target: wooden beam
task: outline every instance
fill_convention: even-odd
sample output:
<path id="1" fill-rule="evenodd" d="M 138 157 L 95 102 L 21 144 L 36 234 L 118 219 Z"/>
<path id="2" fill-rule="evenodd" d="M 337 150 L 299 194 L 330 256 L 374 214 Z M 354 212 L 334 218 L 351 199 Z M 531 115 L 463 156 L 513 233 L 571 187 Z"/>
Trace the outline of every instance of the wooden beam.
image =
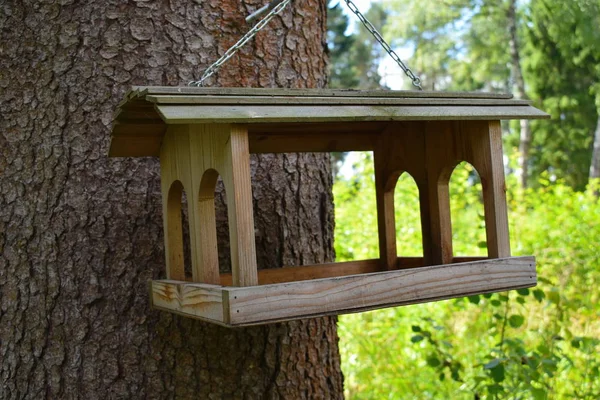
<path id="1" fill-rule="evenodd" d="M 171 280 L 163 280 L 159 281 L 152 281 L 150 285 L 150 291 L 153 308 L 163 309 L 183 315 L 218 323 L 225 324 L 229 322 L 228 315 L 224 313 L 223 293 L 221 287 L 214 285 L 204 284 L 198 285 Z"/>
<path id="2" fill-rule="evenodd" d="M 144 98 L 150 103 L 161 104 L 206 104 L 217 105 L 221 104 L 238 105 L 404 105 L 418 105 L 457 106 L 464 105 L 468 106 L 472 105 L 505 106 L 531 105 L 532 101 L 524 100 L 486 99 L 478 99 L 462 98 L 458 99 L 450 98 L 426 98 L 420 97 L 406 98 L 384 97 L 349 97 L 345 96 L 335 97 L 322 97 L 308 96 L 302 97 L 280 96 L 244 96 L 240 95 L 230 96 L 213 95 L 209 96 L 173 95 L 149 95 Z"/>
<path id="3" fill-rule="evenodd" d="M 247 106 L 217 105 L 159 105 L 155 105 L 162 119 L 168 124 L 205 123 L 247 123 L 320 122 L 382 121 L 453 120 L 486 120 L 509 119 L 546 119 L 548 115 L 530 106 L 385 106 L 338 106 L 324 105 L 320 106 L 260 105 Z"/>
<path id="4" fill-rule="evenodd" d="M 153 307 L 230 326 L 244 326 L 328 315 L 362 311 L 386 307 L 419 303 L 459 297 L 536 286 L 535 257 L 513 257 L 507 258 L 389 271 L 257 286 L 230 287 L 171 281 L 152 281 Z"/>
<path id="5" fill-rule="evenodd" d="M 207 95 L 230 96 L 259 96 L 314 97 L 348 97 L 419 98 L 461 98 L 484 99 L 513 99 L 513 94 L 482 92 L 457 92 L 435 91 L 398 90 L 394 91 L 388 90 L 321 89 L 299 89 L 277 88 L 202 88 L 186 86 L 179 87 L 165 86 L 135 86 L 125 95 L 129 99 L 154 95 L 187 95 L 198 96 Z"/>
<path id="6" fill-rule="evenodd" d="M 289 282 L 316 279 L 320 279 L 368 273 L 379 272 L 384 270 L 383 265 L 379 259 L 363 260 L 310 265 L 258 270 L 258 284 L 260 285 Z M 423 267 L 425 264 L 423 257 L 399 257 L 396 261 L 394 269 L 401 269 Z M 458 257 L 453 259 L 452 263 L 457 263 L 486 260 L 486 257 Z M 222 273 L 220 276 L 220 284 L 224 286 L 232 286 L 232 278 L 231 273 Z"/>

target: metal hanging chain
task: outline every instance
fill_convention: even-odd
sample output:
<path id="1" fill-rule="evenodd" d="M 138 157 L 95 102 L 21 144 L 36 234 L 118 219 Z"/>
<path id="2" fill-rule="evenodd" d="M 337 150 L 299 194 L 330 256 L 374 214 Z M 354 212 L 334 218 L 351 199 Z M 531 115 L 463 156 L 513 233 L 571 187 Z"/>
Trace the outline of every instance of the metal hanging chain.
<path id="1" fill-rule="evenodd" d="M 262 29 L 269 23 L 271 19 L 282 11 L 293 0 L 283 0 L 273 7 L 267 15 L 262 19 L 236 43 L 230 48 L 216 61 L 205 70 L 200 80 L 188 82 L 188 86 L 202 86 L 205 81 L 211 76 L 241 48 L 257 34 Z"/>
<path id="2" fill-rule="evenodd" d="M 381 45 L 391 58 L 395 61 L 408 77 L 412 80 L 412 84 L 420 90 L 423 90 L 421 83 L 421 79 L 413 73 L 413 71 L 405 64 L 394 50 L 390 46 L 369 20 L 362 14 L 352 0 L 344 0 L 349 9 L 354 13 L 365 27 Z"/>

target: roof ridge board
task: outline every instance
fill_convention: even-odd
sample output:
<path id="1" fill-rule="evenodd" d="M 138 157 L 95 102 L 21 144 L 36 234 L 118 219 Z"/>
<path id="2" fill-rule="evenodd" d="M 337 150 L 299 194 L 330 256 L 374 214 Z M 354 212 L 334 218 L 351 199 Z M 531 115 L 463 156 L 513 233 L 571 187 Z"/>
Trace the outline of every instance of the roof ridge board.
<path id="1" fill-rule="evenodd" d="M 337 105 L 341 106 L 360 105 L 397 105 L 401 106 L 418 105 L 431 105 L 494 106 L 514 106 L 519 105 L 526 106 L 534 104 L 531 100 L 493 98 L 446 98 L 436 97 L 432 98 L 418 97 L 338 97 L 336 102 L 331 102 L 332 97 L 322 96 L 309 97 L 271 96 L 263 98 L 258 96 L 221 96 L 213 95 L 197 96 L 175 95 L 165 95 L 147 94 L 144 99 L 150 104 L 211 105 L 267 106 L 284 105 L 302 106 L 315 105 Z"/>
<path id="2" fill-rule="evenodd" d="M 148 94 L 157 95 L 166 94 L 176 94 L 200 96 L 206 95 L 233 96 L 245 95 L 246 96 L 264 96 L 268 97 L 277 96 L 289 97 L 287 96 L 306 97 L 316 96 L 323 97 L 396 97 L 421 98 L 425 97 L 438 98 L 477 98 L 500 99 L 512 99 L 514 95 L 506 93 L 470 92 L 415 91 L 407 90 L 390 91 L 382 90 L 329 89 L 297 89 L 275 88 L 210 88 L 182 86 L 178 87 L 152 86 L 136 86 L 140 96 Z"/>

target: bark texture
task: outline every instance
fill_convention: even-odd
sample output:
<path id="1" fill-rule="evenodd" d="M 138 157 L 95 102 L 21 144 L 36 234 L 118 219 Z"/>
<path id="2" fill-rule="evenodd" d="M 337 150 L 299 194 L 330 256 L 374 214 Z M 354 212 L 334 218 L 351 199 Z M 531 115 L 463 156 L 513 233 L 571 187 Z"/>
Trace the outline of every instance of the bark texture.
<path id="1" fill-rule="evenodd" d="M 157 159 L 110 159 L 106 157 L 113 110 L 130 85 L 178 85 L 187 83 L 248 29 L 243 17 L 263 4 L 261 0 L 101 1 L 44 0 L 19 2 L 8 0 L 0 4 L 0 399 L 63 398 L 67 399 L 148 398 L 164 399 L 341 398 L 343 390 L 334 317 L 245 329 L 231 330 L 148 309 L 147 280 L 165 277 Z M 332 183 L 328 155 L 289 155 L 253 157 L 255 212 L 259 266 L 272 267 L 333 260 Z M 322 87 L 325 83 L 325 4 L 323 0 L 297 1 L 222 69 L 211 86 L 247 86 Z"/>
<path id="2" fill-rule="evenodd" d="M 514 80 L 518 98 L 523 99 L 527 99 L 525 88 L 525 84 L 521 66 L 521 61 L 518 38 L 517 27 L 516 0 L 509 0 L 507 15 L 507 19 L 509 35 L 509 45 L 511 60 L 512 75 Z M 520 179 L 521 188 L 526 188 L 528 184 L 528 179 L 529 171 L 528 167 L 530 146 L 532 138 L 532 134 L 530 125 L 530 121 L 526 119 L 521 119 L 520 124 L 519 159 Z"/>

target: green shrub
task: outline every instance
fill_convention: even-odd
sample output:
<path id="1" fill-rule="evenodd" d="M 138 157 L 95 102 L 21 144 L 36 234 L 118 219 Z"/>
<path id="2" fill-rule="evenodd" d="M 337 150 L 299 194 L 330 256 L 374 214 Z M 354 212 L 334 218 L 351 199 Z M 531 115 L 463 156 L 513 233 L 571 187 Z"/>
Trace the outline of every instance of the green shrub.
<path id="1" fill-rule="evenodd" d="M 516 255 L 536 255 L 539 283 L 536 288 L 342 316 L 339 324 L 340 344 L 347 397 L 353 399 L 502 399 L 506 398 L 543 399 L 600 399 L 600 308 L 599 304 L 600 265 L 600 204 L 589 189 L 586 193 L 574 191 L 564 184 L 542 177 L 539 188 L 523 192 L 517 188 L 516 177 L 509 176 L 507 180 L 512 253 Z M 355 163 L 353 177 L 339 177 L 334 186 L 336 210 L 336 252 L 338 261 L 378 257 L 378 247 L 372 160 L 369 153 L 362 153 Z M 477 255 L 486 253 L 480 182 L 468 163 L 455 169 L 450 185 L 455 255 Z M 395 197 L 399 255 L 414 256 L 422 253 L 416 184 L 407 176 L 402 176 L 396 188 Z"/>

